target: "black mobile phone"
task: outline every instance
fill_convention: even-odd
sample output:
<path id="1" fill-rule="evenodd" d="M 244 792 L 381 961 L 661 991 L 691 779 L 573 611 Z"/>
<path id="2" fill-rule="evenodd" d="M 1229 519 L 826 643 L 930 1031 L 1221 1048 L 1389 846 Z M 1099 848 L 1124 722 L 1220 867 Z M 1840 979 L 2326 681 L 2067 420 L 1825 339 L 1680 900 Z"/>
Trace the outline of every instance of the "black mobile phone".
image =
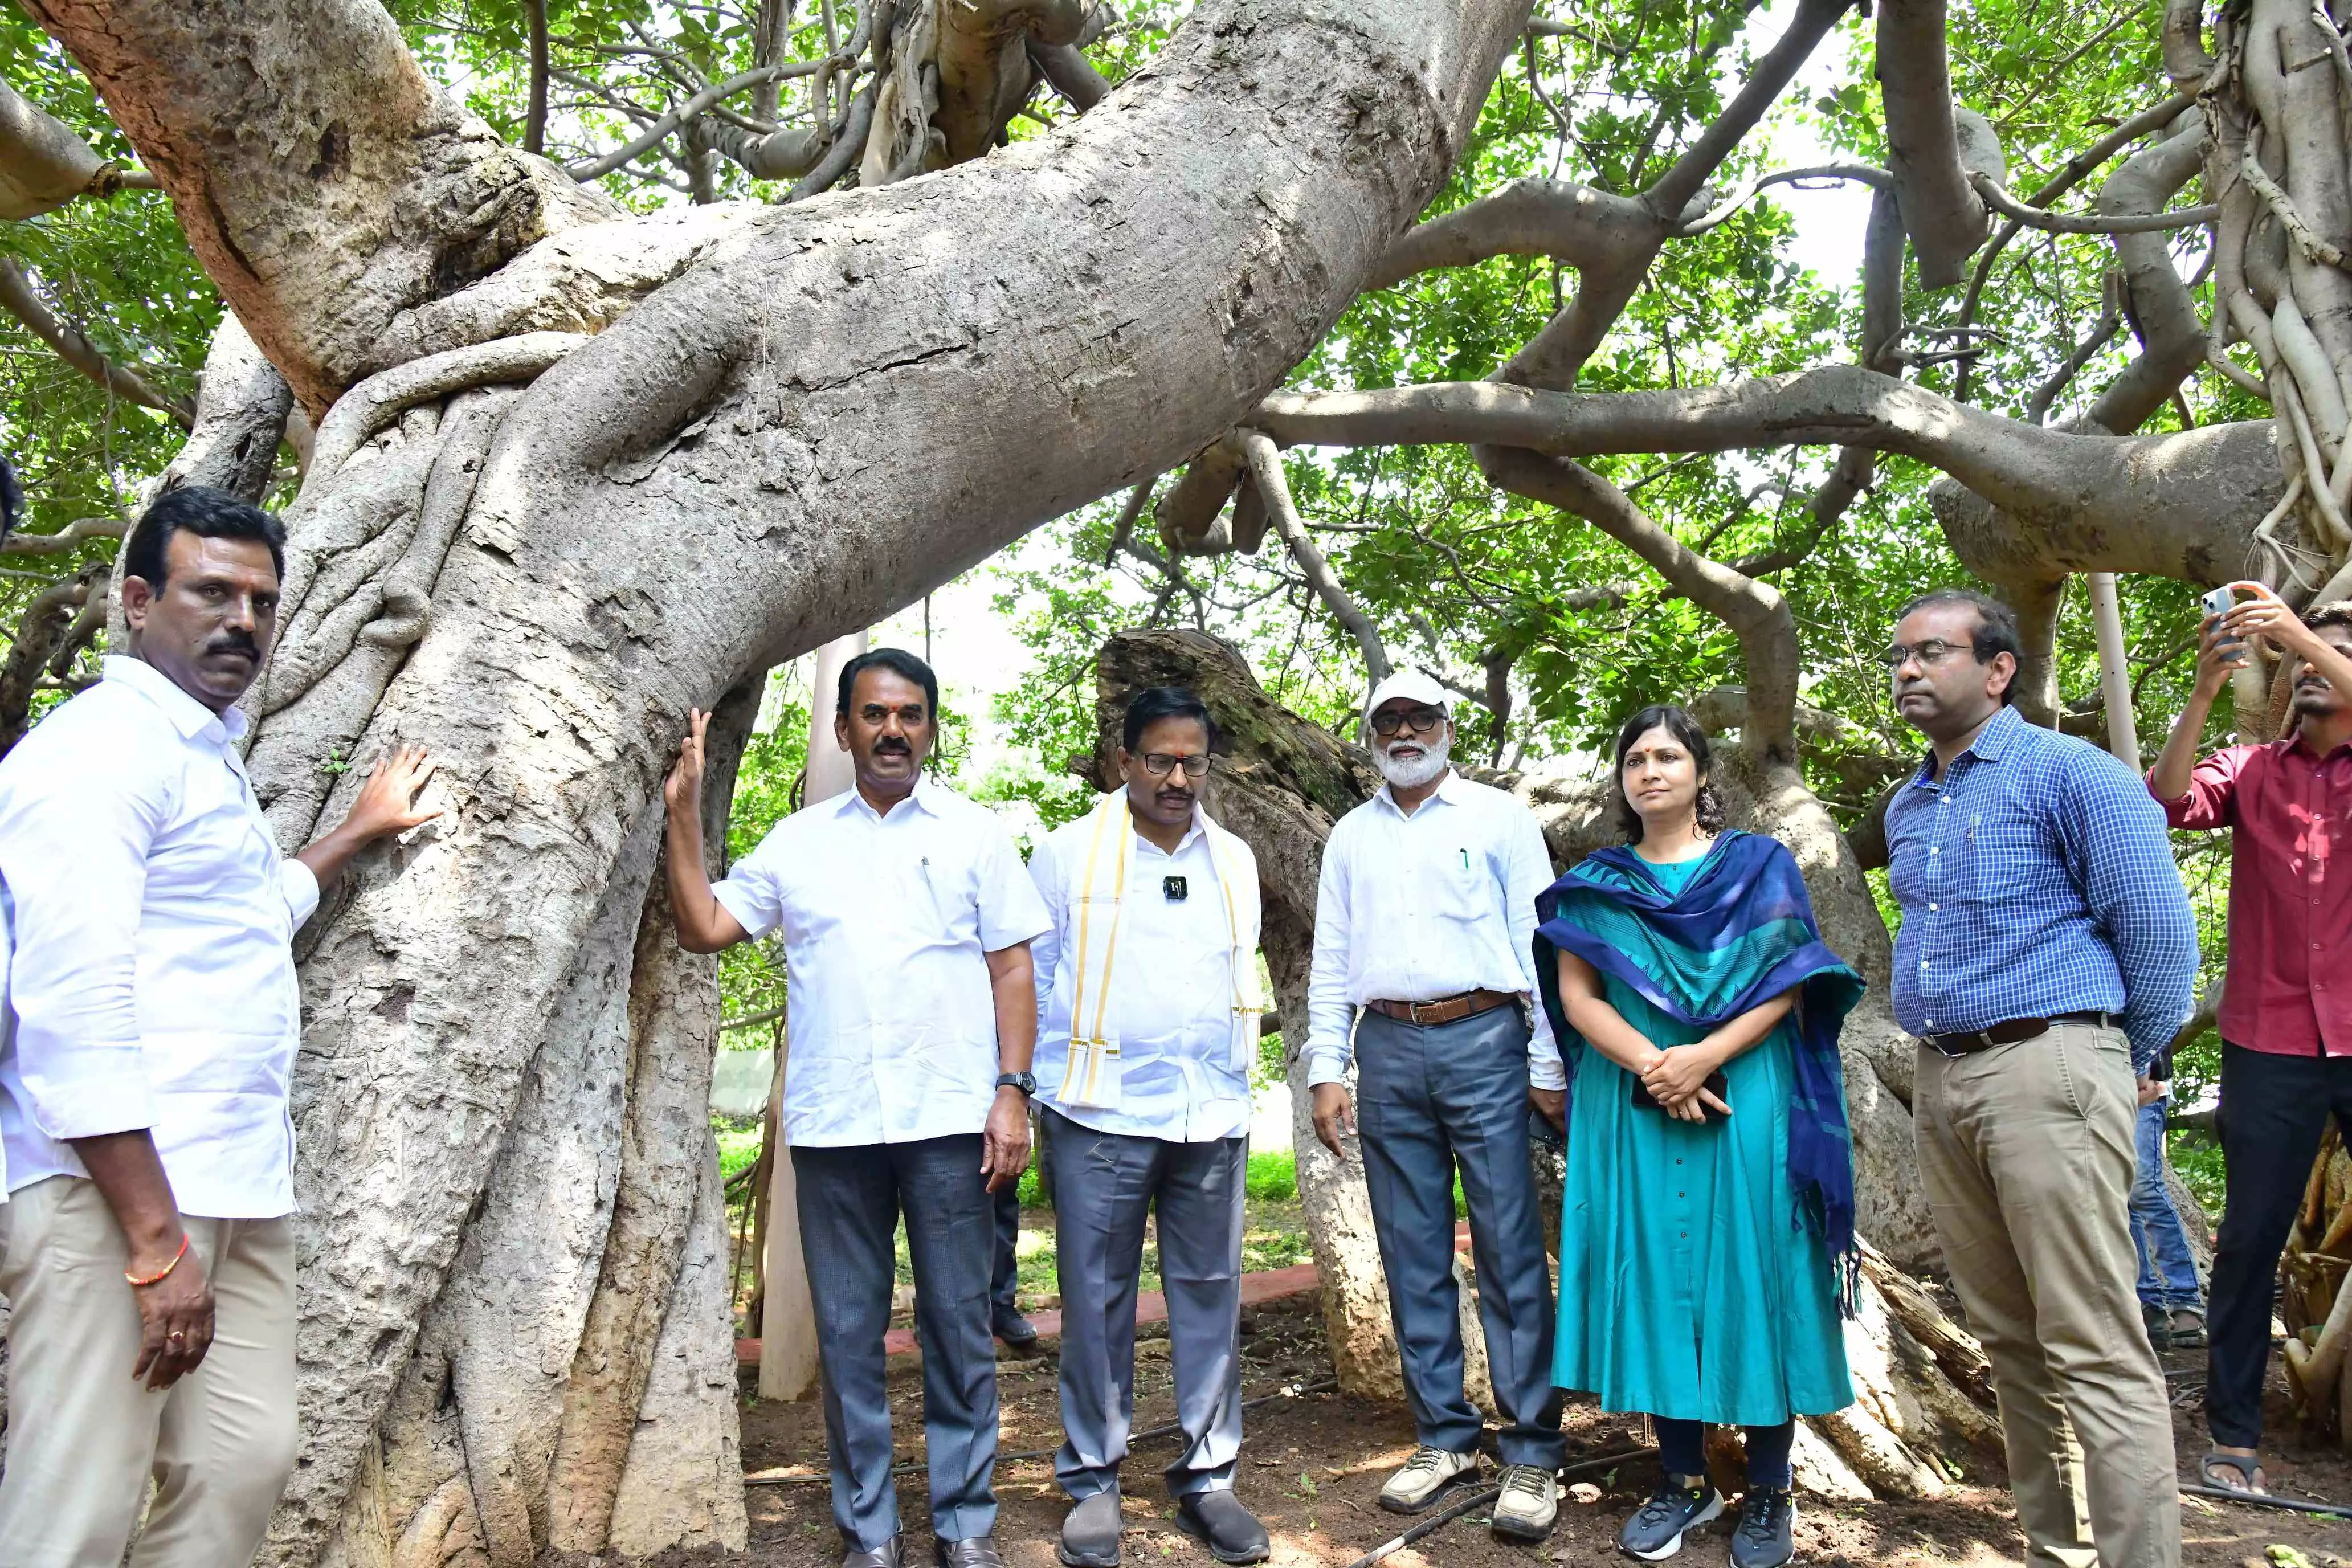
<path id="1" fill-rule="evenodd" d="M 1630 1101 L 1635 1108 L 1662 1111 L 1664 1108 L 1652 1094 L 1642 1078 L 1629 1076 L 1631 1083 Z M 1727 1081 L 1723 1071 L 1719 1069 L 1708 1075 L 1701 1086 L 1705 1090 L 1712 1093 L 1727 1107 Z"/>

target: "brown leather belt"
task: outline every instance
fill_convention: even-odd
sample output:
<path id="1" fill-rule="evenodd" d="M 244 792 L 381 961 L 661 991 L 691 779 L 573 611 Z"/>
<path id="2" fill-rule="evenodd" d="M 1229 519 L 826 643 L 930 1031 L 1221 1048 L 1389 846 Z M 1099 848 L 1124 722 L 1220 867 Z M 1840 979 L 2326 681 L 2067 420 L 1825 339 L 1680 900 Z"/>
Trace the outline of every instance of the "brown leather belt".
<path id="1" fill-rule="evenodd" d="M 2120 1026 L 2120 1016 L 2095 1011 L 2065 1013 L 2050 1018 L 2032 1017 L 2009 1020 L 1990 1026 L 1984 1030 L 1925 1036 L 1927 1045 L 1948 1058 L 1957 1058 L 2035 1038 L 2058 1025 Z"/>
<path id="2" fill-rule="evenodd" d="M 1420 1026 L 1443 1025 L 1476 1016 L 1505 1006 L 1517 1005 L 1521 999 L 1519 994 L 1481 989 L 1428 1002 L 1370 1001 L 1365 1005 L 1386 1016 Z"/>

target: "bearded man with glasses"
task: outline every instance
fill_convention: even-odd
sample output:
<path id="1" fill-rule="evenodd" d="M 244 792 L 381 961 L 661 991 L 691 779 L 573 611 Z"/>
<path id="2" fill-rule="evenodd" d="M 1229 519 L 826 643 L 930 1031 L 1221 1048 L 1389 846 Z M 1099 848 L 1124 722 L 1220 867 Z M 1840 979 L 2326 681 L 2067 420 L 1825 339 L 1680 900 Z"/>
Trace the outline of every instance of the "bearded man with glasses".
<path id="1" fill-rule="evenodd" d="M 1306 1047 L 1317 1135 L 1345 1160 L 1357 1106 L 1346 1085 L 1351 1057 L 1358 1068 L 1361 1157 L 1419 1447 L 1379 1496 L 1385 1510 L 1419 1513 L 1478 1472 L 1481 1416 L 1465 1396 L 1454 1243 L 1455 1173 L 1465 1198 L 1504 1468 L 1491 1528 L 1508 1541 L 1540 1542 L 1554 1526 L 1562 1443 L 1552 1383 L 1554 1302 L 1529 1158 L 1531 1105 L 1557 1129 L 1564 1120 L 1565 1071 L 1548 1021 L 1531 1009 L 1535 901 L 1554 873 L 1534 815 L 1510 795 L 1463 778 L 1447 765 L 1454 731 L 1444 687 L 1409 671 L 1381 680 L 1364 709 L 1364 728 L 1386 784 L 1334 826 L 1321 861 Z"/>
<path id="2" fill-rule="evenodd" d="M 1074 1568 L 1111 1568 L 1120 1561 L 1120 1475 L 1131 1426 L 1137 1293 L 1148 1213 L 1154 1211 L 1183 1446 L 1164 1472 L 1180 1525 L 1224 1563 L 1258 1563 L 1270 1553 L 1269 1535 L 1233 1493 L 1242 1422 L 1238 1335 L 1252 1066 L 1257 1055 L 1263 994 L 1256 963 L 1261 907 L 1255 862 L 1248 846 L 1211 819 L 1199 804 L 1215 734 L 1206 706 L 1182 688 L 1139 691 L 1127 705 L 1117 762 L 1123 786 L 1043 840 L 1028 868 L 1052 921 L 1034 945 L 1042 1028 L 1036 1063 L 1058 1235 L 1057 1263 L 1063 1317 L 1060 1387 L 1066 1440 L 1056 1455 L 1056 1477 L 1075 1504 L 1065 1522 L 1057 1555 Z"/>
<path id="3" fill-rule="evenodd" d="M 2018 1514 L 2032 1564 L 2098 1562 L 2111 1568 L 2175 1568 L 2181 1558 L 2172 1428 L 2165 1380 L 2138 1313 L 2137 1251 L 2130 1226 L 2139 1079 L 2188 1015 L 2198 955 L 2194 921 L 2170 851 L 2163 814 L 2131 768 L 2083 741 L 2030 725 L 2011 705 L 2021 643 L 2009 608 L 1977 593 L 1939 589 L 1906 605 L 1885 660 L 1895 707 L 1931 746 L 1885 814 L 1891 886 L 1904 915 L 1894 954 L 1893 1005 L 1903 1026 L 1919 1038 L 1912 1106 L 1923 1181 L 1952 1283 L 1991 1363 Z"/>

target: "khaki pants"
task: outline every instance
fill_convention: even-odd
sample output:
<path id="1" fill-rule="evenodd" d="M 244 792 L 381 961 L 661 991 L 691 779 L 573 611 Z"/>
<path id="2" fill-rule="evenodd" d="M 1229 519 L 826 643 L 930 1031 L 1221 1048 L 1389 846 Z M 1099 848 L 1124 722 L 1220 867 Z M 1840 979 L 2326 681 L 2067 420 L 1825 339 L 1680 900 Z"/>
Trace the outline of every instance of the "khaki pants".
<path id="1" fill-rule="evenodd" d="M 2128 1206 L 2135 1173 L 2136 1083 L 2126 1038 L 2116 1029 L 2063 1024 L 2032 1040 L 1951 1059 L 1923 1045 L 1918 1056 L 1913 1113 L 1923 1179 L 1954 1287 L 1992 1364 L 2016 1504 L 2031 1563 L 2077 1568 L 2178 1568 L 2181 1552 L 2173 1435 L 2167 1389 L 2139 1313 Z"/>
<path id="2" fill-rule="evenodd" d="M 5 1469 L 0 1476 L 0 1568 L 118 1568 L 137 1526 L 151 1475 L 157 1489 L 130 1568 L 244 1568 L 257 1549 L 296 1458 L 294 1265 L 291 1220 L 184 1219 L 193 1254 L 205 1265 L 215 1300 L 215 1336 L 202 1364 L 166 1391 L 152 1393 L 130 1376 L 142 1340 L 141 1316 L 124 1277 L 126 1243 L 93 1183 L 62 1175 L 30 1184 L 0 1208 L 0 1290 L 12 1303 Z"/>

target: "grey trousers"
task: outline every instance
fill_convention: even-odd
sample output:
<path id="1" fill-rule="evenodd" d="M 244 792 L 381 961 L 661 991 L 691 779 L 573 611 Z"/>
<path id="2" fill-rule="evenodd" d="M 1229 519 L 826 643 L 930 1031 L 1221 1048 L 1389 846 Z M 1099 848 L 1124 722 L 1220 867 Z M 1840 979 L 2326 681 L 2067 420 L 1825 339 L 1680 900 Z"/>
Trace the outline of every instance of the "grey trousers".
<path id="1" fill-rule="evenodd" d="M 1008 1185 L 992 1197 L 992 1259 L 991 1287 L 992 1329 L 995 1322 L 1017 1315 L 1017 1256 L 1020 1218 L 1019 1186 L 1015 1184 Z"/>
<path id="2" fill-rule="evenodd" d="M 1476 1448 L 1483 1419 L 1465 1394 L 1458 1289 L 1453 1273 L 1456 1170 L 1465 1198 L 1491 1379 L 1503 1429 L 1499 1443 L 1504 1462 L 1557 1468 L 1565 1455 L 1551 1382 L 1555 1304 L 1529 1161 L 1528 1026 L 1517 1008 L 1503 1007 L 1450 1024 L 1423 1027 L 1367 1010 L 1357 1031 L 1358 1114 L 1368 1190 L 1411 1406 L 1421 1443 L 1458 1454 Z"/>
<path id="3" fill-rule="evenodd" d="M 982 1139 L 973 1134 L 903 1142 L 835 1147 L 793 1146 L 802 1242 L 818 1332 L 835 1520 L 844 1541 L 861 1550 L 877 1550 L 899 1532 L 885 1342 L 895 1285 L 895 1232 L 901 1214 L 906 1221 L 923 1355 L 925 1430 L 933 1526 L 939 1539 L 958 1540 L 989 1535 L 998 1513 L 991 1479 L 998 1444 L 999 1405 L 989 1321 L 989 1294 L 994 1233 L 992 1205 L 980 1172 Z"/>
<path id="4" fill-rule="evenodd" d="M 1056 1479 L 1075 1500 L 1116 1488 L 1132 1423 L 1136 1296 L 1148 1211 L 1157 1208 L 1160 1262 L 1184 1447 L 1164 1472 L 1171 1491 L 1179 1496 L 1230 1488 L 1242 1429 L 1238 1327 L 1247 1155 L 1245 1136 L 1197 1143 L 1097 1132 L 1047 1109 L 1055 1155 L 1049 1165 L 1057 1220 L 1057 1268 L 1062 1303 L 1061 1401 L 1066 1440 L 1056 1454 Z"/>

